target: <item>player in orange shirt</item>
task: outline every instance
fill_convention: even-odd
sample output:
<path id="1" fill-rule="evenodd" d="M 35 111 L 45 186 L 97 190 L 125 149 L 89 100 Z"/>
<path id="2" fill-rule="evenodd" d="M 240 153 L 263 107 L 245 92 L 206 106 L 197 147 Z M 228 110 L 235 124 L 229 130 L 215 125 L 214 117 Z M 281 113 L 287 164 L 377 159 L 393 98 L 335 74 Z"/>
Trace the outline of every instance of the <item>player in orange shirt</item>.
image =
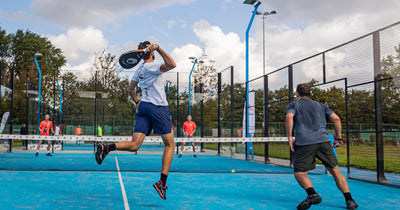
<path id="1" fill-rule="evenodd" d="M 79 124 L 75 130 L 75 135 L 81 135 L 82 133 L 82 127 L 81 129 Z"/>
<path id="2" fill-rule="evenodd" d="M 188 115 L 187 120 L 183 125 L 184 133 L 185 137 L 188 138 L 193 138 L 193 134 L 194 134 L 196 130 L 196 126 L 195 122 L 192 121 L 192 119 L 191 115 Z M 180 153 L 178 157 L 181 158 L 186 142 L 183 142 L 182 144 Z M 195 146 L 194 142 L 191 142 L 193 149 L 194 154 L 194 158 L 198 158 L 197 157 L 195 150 Z"/>
<path id="3" fill-rule="evenodd" d="M 50 129 L 53 134 L 54 134 L 53 126 L 52 121 L 49 120 L 50 117 L 49 114 L 46 114 L 45 116 L 45 120 L 42 121 L 39 126 L 40 135 L 43 136 L 49 136 L 50 134 Z M 47 150 L 47 156 L 53 156 L 50 154 L 50 150 L 51 144 L 50 146 L 50 141 L 47 141 L 48 145 Z M 38 156 L 39 151 L 42 140 L 40 140 L 37 146 L 36 156 Z"/>

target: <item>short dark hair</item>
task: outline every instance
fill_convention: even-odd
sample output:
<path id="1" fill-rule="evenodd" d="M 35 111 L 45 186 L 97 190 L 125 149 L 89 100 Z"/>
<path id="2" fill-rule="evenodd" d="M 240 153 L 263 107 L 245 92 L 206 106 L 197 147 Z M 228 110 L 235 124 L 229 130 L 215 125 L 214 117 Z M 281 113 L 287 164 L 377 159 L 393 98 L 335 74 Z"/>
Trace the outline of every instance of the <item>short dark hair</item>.
<path id="1" fill-rule="evenodd" d="M 148 41 L 146 41 L 139 43 L 138 48 L 139 49 L 144 49 L 148 47 L 146 46 L 152 44 Z M 147 53 L 143 56 L 143 59 L 146 60 L 150 58 L 150 52 L 149 52 Z"/>
<path id="2" fill-rule="evenodd" d="M 299 84 L 298 83 L 296 92 L 301 96 L 303 96 L 310 97 L 311 93 L 311 88 L 309 84 L 307 83 L 302 83 L 304 84 Z"/>

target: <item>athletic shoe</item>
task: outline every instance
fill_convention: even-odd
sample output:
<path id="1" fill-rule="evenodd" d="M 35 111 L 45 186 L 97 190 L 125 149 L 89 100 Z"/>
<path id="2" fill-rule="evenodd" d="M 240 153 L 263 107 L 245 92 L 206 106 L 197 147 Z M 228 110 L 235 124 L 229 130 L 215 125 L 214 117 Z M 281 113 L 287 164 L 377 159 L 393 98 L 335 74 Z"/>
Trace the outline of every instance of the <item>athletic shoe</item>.
<path id="1" fill-rule="evenodd" d="M 47 153 L 46 156 L 54 156 L 49 153 Z"/>
<path id="2" fill-rule="evenodd" d="M 157 183 L 153 184 L 153 186 L 156 190 L 160 196 L 163 200 L 166 200 L 166 190 L 168 189 L 167 186 L 168 185 L 162 186 L 163 185 L 161 180 L 160 179 Z"/>
<path id="3" fill-rule="evenodd" d="M 96 150 L 95 156 L 96 160 L 99 165 L 102 164 L 103 161 L 106 156 L 109 152 L 109 145 L 105 144 L 99 144 L 97 147 L 97 152 Z"/>
<path id="4" fill-rule="evenodd" d="M 35 156 L 38 156 L 38 152 L 36 152 Z"/>
<path id="5" fill-rule="evenodd" d="M 307 209 L 311 207 L 311 205 L 319 204 L 322 200 L 320 196 L 318 194 L 315 194 L 307 196 L 307 198 L 300 203 L 297 207 L 298 210 L 303 210 Z"/>
<path id="6" fill-rule="evenodd" d="M 357 209 L 358 208 L 358 204 L 353 200 L 348 200 L 346 203 L 347 209 Z"/>
<path id="7" fill-rule="evenodd" d="M 182 156 L 182 154 L 180 154 L 179 153 L 178 158 L 181 158 Z"/>
<path id="8" fill-rule="evenodd" d="M 197 158 L 197 155 L 196 154 L 192 155 L 195 157 L 193 158 Z"/>

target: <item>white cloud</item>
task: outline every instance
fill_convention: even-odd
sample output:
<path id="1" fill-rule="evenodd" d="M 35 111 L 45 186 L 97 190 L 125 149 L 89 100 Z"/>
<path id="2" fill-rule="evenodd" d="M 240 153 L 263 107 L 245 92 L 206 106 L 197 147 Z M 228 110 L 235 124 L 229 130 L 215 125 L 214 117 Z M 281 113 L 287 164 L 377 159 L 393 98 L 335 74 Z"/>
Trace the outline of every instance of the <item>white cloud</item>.
<path id="1" fill-rule="evenodd" d="M 61 49 L 66 57 L 68 61 L 71 65 L 79 65 L 85 62 L 91 58 L 95 53 L 107 48 L 108 46 L 108 40 L 104 36 L 101 30 L 96 29 L 90 26 L 86 28 L 76 28 L 74 27 L 69 29 L 66 34 L 52 35 L 48 35 L 49 40 L 57 47 Z"/>
<path id="2" fill-rule="evenodd" d="M 83 0 L 70 0 L 66 1 L 62 0 L 33 0 L 31 7 L 31 11 L 38 16 L 42 18 L 56 23 L 64 27 L 76 26 L 85 27 L 88 25 L 103 26 L 107 24 L 114 23 L 123 18 L 131 14 L 136 14 L 147 11 L 154 11 L 160 8 L 166 7 L 176 3 L 180 3 L 183 4 L 192 2 L 196 0 L 154 0 L 150 1 L 136 0 Z"/>

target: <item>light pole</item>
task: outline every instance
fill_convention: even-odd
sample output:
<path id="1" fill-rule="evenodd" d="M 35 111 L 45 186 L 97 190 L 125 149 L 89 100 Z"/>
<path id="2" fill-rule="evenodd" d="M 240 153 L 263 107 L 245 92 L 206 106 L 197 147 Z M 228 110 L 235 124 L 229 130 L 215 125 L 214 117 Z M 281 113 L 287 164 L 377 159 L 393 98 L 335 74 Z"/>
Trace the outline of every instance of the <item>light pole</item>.
<path id="1" fill-rule="evenodd" d="M 249 134 L 249 89 L 248 85 L 249 79 L 249 32 L 255 16 L 257 12 L 259 5 L 260 7 L 261 2 L 257 0 L 247 0 L 243 3 L 246 4 L 254 5 L 254 8 L 250 21 L 246 30 L 246 137 L 251 137 Z M 246 154 L 247 152 L 247 147 L 246 149 Z M 246 157 L 247 159 L 247 154 Z"/>
<path id="2" fill-rule="evenodd" d="M 60 99 L 59 112 L 59 126 L 61 126 L 62 122 L 62 90 L 58 80 L 57 81 L 57 85 L 59 89 L 60 94 L 59 101 Z"/>
<path id="3" fill-rule="evenodd" d="M 189 75 L 189 93 L 188 108 L 188 115 L 191 115 L 191 76 L 194 68 L 196 64 L 198 59 L 194 57 L 189 57 L 189 59 L 194 60 L 193 65 L 191 71 Z"/>
<path id="4" fill-rule="evenodd" d="M 266 18 L 266 16 L 276 14 L 276 12 L 274 9 L 273 11 L 267 12 L 262 13 L 257 11 L 256 14 L 257 15 L 262 15 L 263 23 L 263 75 L 265 75 L 265 25 L 264 21 Z"/>
<path id="5" fill-rule="evenodd" d="M 37 134 L 39 134 L 40 118 L 40 114 L 41 98 L 41 71 L 37 60 L 37 56 L 38 57 L 44 56 L 40 53 L 36 53 L 34 56 L 34 60 L 36 64 L 38 70 L 39 76 L 39 84 L 38 101 L 38 121 Z"/>

